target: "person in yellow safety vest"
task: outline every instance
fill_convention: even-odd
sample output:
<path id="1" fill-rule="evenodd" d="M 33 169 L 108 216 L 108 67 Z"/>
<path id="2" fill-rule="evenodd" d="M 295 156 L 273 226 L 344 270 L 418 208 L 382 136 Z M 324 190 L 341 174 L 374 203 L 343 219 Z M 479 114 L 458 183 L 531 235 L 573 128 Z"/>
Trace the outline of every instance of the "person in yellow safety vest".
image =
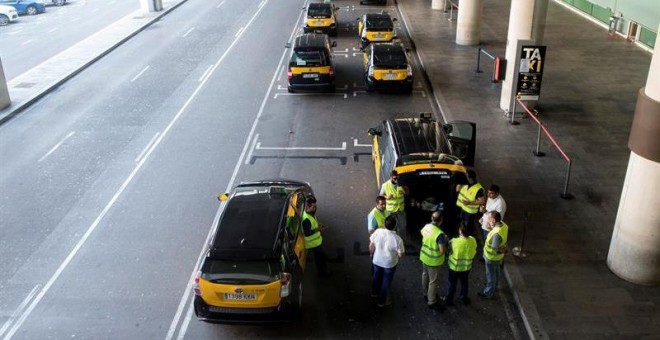
<path id="1" fill-rule="evenodd" d="M 484 190 L 481 184 L 477 180 L 476 172 L 472 170 L 467 170 L 467 177 L 468 185 L 458 185 L 457 188 L 458 196 L 456 204 L 460 209 L 460 220 L 471 235 L 474 231 L 475 223 L 478 219 L 479 210 L 480 206 L 485 204 L 486 200 L 485 199 Z"/>
<path id="2" fill-rule="evenodd" d="M 436 211 L 431 215 L 431 223 L 427 224 L 421 229 L 422 239 L 422 245 L 420 251 L 420 259 L 423 268 L 422 275 L 422 288 L 425 300 L 429 308 L 442 310 L 437 294 L 439 279 L 440 269 L 445 260 L 446 246 L 446 236 L 440 227 L 442 222 L 442 215 Z"/>
<path id="3" fill-rule="evenodd" d="M 492 298 L 496 292 L 501 268 L 504 255 L 507 249 L 506 248 L 508 236 L 508 225 L 501 220 L 501 216 L 499 212 L 495 211 L 489 213 L 488 216 L 490 223 L 491 229 L 487 237 L 483 250 L 483 256 L 485 261 L 486 277 L 486 285 L 483 291 L 478 294 L 480 297 L 488 299 Z"/>
<path id="4" fill-rule="evenodd" d="M 453 299 L 458 281 L 460 281 L 461 288 L 460 297 L 464 305 L 468 305 L 471 301 L 468 297 L 468 276 L 472 268 L 473 260 L 477 251 L 477 243 L 475 238 L 468 235 L 467 230 L 464 225 L 459 225 L 459 236 L 450 240 L 448 246 L 448 256 L 447 260 L 449 269 L 448 273 L 449 285 L 448 291 L 445 300 L 446 306 L 453 306 Z"/>
<path id="5" fill-rule="evenodd" d="M 408 193 L 408 188 L 398 184 L 399 176 L 397 170 L 392 170 L 390 174 L 390 179 L 382 184 L 380 191 L 380 195 L 386 197 L 386 211 L 388 215 L 391 214 L 397 219 L 397 229 L 400 236 L 405 236 L 406 230 L 405 199 L 405 197 Z"/>
<path id="6" fill-rule="evenodd" d="M 317 208 L 317 200 L 312 195 L 306 199 L 306 206 L 302 216 L 302 222 L 305 246 L 306 249 L 310 250 L 314 253 L 314 257 L 318 272 L 318 275 L 322 277 L 328 276 L 331 274 L 327 269 L 327 256 L 322 246 L 323 240 L 321 232 L 327 228 L 318 222 L 315 215 Z"/>
<path id="7" fill-rule="evenodd" d="M 369 235 L 373 234 L 376 229 L 381 228 L 385 228 L 385 220 L 388 215 L 387 214 L 385 209 L 386 203 L 386 198 L 383 196 L 376 196 L 376 206 L 372 209 L 368 215 L 367 219 L 367 223 Z"/>

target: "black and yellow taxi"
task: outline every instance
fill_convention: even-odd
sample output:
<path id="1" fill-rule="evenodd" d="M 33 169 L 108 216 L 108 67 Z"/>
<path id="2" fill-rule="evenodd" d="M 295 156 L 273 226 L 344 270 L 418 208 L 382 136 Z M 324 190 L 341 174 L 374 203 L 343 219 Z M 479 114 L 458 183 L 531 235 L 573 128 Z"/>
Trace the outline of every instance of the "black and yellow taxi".
<path id="1" fill-rule="evenodd" d="M 411 93 L 413 88 L 413 75 L 412 66 L 408 58 L 406 48 L 400 43 L 395 42 L 391 43 L 385 43 L 369 44 L 363 53 L 364 75 L 365 84 L 367 91 L 380 90 L 386 90 L 399 91 L 405 93 Z"/>
<path id="2" fill-rule="evenodd" d="M 241 183 L 231 193 L 218 196 L 226 204 L 209 243 L 205 257 L 194 280 L 194 310 L 198 318 L 205 321 L 233 323 L 283 321 L 292 320 L 300 311 L 302 306 L 303 278 L 307 260 L 301 221 L 305 199 L 314 193 L 308 183 L 290 180 L 265 180 Z"/>
<path id="3" fill-rule="evenodd" d="M 394 22 L 398 20 L 391 17 L 388 13 L 382 12 L 380 13 L 368 13 L 359 18 L 358 19 L 358 35 L 360 36 L 362 49 L 374 42 L 391 42 L 397 38 Z"/>
<path id="4" fill-rule="evenodd" d="M 338 9 L 336 6 L 328 1 L 329 2 L 317 3 L 310 3 L 306 8 L 306 16 L 303 29 L 305 33 L 320 33 L 327 34 L 331 36 L 337 36 L 337 22 L 336 13 Z"/>
<path id="5" fill-rule="evenodd" d="M 436 211 L 442 211 L 448 226 L 453 224 L 452 218 L 455 214 L 455 204 L 456 198 L 455 185 L 465 183 L 467 167 L 474 164 L 475 153 L 476 123 L 464 121 L 455 121 L 444 125 L 433 119 L 431 113 L 422 113 L 418 117 L 383 120 L 378 126 L 368 130 L 368 134 L 373 137 L 372 159 L 375 166 L 375 171 L 378 188 L 388 179 L 392 170 L 398 171 L 398 180 L 401 185 L 408 187 L 408 195 L 405 201 L 405 209 L 408 221 L 408 232 L 413 236 L 418 234 L 411 227 L 421 227 L 430 221 L 430 214 Z"/>
<path id="6" fill-rule="evenodd" d="M 296 37 L 292 49 L 292 53 L 289 62 L 287 72 L 288 82 L 287 87 L 289 92 L 312 90 L 319 90 L 329 92 L 334 92 L 336 88 L 334 58 L 332 48 L 336 46 L 336 42 L 331 42 L 326 34 L 306 33 Z M 291 47 L 288 43 L 286 47 Z"/>

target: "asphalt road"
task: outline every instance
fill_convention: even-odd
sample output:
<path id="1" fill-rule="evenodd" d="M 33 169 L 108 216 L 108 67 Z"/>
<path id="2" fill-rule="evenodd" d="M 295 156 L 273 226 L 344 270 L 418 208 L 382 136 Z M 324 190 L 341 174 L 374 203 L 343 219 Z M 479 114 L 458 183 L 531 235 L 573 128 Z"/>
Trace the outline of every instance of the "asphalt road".
<path id="1" fill-rule="evenodd" d="M 369 257 L 353 249 L 366 250 L 367 236 L 365 221 L 377 191 L 366 130 L 385 118 L 417 115 L 420 111 L 434 111 L 425 85 L 418 81 L 412 95 L 365 93 L 355 20 L 365 12 L 383 9 L 357 5 L 357 1 L 337 1 L 341 27 L 335 51 L 338 79 L 336 94 L 288 94 L 284 65 L 290 53 L 284 46 L 300 29 L 304 1 L 189 1 L 34 105 L 31 109 L 0 127 L 2 169 L 0 179 L 0 336 L 33 339 L 56 338 L 155 338 L 356 337 L 363 338 L 456 337 L 517 338 L 522 328 L 506 292 L 496 301 L 478 301 L 473 288 L 474 303 L 439 313 L 426 309 L 419 287 L 420 267 L 414 243 L 396 271 L 393 290 L 394 305 L 382 310 L 372 305 L 369 296 Z M 285 326 L 225 326 L 196 321 L 191 308 L 191 281 L 209 233 L 220 212 L 216 196 L 242 180 L 281 177 L 311 182 L 319 200 L 319 219 L 330 227 L 323 237 L 335 276 L 329 279 L 316 279 L 313 267 L 305 281 L 304 315 L 301 321 Z M 472 275 L 473 287 L 483 283 L 483 266 L 477 264 Z M 415 79 L 423 79 L 416 68 Z"/>

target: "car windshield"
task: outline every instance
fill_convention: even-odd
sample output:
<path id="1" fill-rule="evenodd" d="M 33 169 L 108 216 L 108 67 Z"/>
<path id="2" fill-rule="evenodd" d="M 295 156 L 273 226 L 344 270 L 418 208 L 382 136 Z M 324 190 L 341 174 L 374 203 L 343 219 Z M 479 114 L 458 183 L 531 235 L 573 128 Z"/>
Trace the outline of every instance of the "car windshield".
<path id="1" fill-rule="evenodd" d="M 319 66 L 326 65 L 326 60 L 325 55 L 318 50 L 314 50 L 310 51 L 295 51 L 292 59 L 291 66 Z"/>
<path id="2" fill-rule="evenodd" d="M 368 18 L 366 24 L 367 31 L 392 31 L 393 29 L 393 25 L 392 21 L 388 18 Z"/>
<path id="3" fill-rule="evenodd" d="M 401 50 L 391 50 L 378 53 L 374 53 L 374 65 L 378 67 L 395 68 L 407 68 L 407 61 L 405 53 Z"/>
<path id="4" fill-rule="evenodd" d="M 330 18 L 331 16 L 331 7 L 329 6 L 325 6 L 317 4 L 310 4 L 308 9 L 307 16 L 311 18 Z"/>

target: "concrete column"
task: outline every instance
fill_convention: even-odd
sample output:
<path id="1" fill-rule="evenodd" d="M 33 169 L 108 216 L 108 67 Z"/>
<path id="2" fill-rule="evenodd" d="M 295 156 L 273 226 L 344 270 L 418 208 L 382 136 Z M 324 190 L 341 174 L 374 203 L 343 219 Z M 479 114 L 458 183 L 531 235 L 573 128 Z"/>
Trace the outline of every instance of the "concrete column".
<path id="1" fill-rule="evenodd" d="M 532 23 L 535 1 L 533 0 L 512 0 L 509 20 L 505 58 L 508 61 L 505 75 L 505 79 L 502 84 L 502 88 L 500 102 L 500 108 L 507 111 L 510 110 L 514 73 L 516 40 L 527 40 L 531 39 L 532 27 Z"/>
<path id="2" fill-rule="evenodd" d="M 147 12 L 155 12 L 160 11 L 163 9 L 162 0 L 140 0 L 141 7 L 142 11 Z"/>
<path id="3" fill-rule="evenodd" d="M 642 285 L 660 285 L 660 35 L 658 35 L 648 75 L 646 86 L 640 90 L 628 144 L 631 153 L 607 260 L 608 267 L 623 280 Z"/>
<path id="4" fill-rule="evenodd" d="M 534 40 L 537 45 L 542 45 L 544 37 L 544 33 L 546 24 L 547 10 L 549 0 L 536 0 L 534 6 L 534 13 L 532 23 L 532 27 L 531 40 Z"/>
<path id="5" fill-rule="evenodd" d="M 11 102 L 8 90 L 8 87 L 6 79 L 4 74 L 4 70 L 1 59 L 0 60 L 0 110 L 10 106 Z"/>
<path id="6" fill-rule="evenodd" d="M 461 0 L 459 4 L 457 19 L 457 24 L 456 43 L 459 45 L 476 45 L 480 43 L 480 38 L 481 22 L 483 6 L 483 0 Z"/>

